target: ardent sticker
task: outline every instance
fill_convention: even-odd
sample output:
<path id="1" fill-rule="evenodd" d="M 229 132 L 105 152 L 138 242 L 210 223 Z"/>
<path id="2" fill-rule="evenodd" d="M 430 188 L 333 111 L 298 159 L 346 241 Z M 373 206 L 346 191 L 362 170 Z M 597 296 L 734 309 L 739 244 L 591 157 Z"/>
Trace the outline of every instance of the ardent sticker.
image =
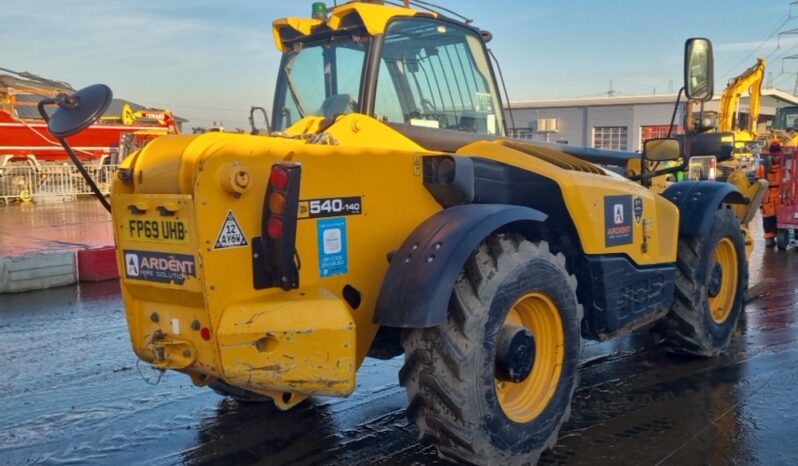
<path id="1" fill-rule="evenodd" d="M 164 283 L 174 283 L 181 286 L 188 277 L 196 277 L 196 269 L 193 255 L 163 253 L 163 252 L 128 250 L 123 250 L 125 265 L 126 278 Z"/>
<path id="2" fill-rule="evenodd" d="M 633 240 L 632 215 L 632 196 L 628 195 L 621 195 L 617 196 L 607 196 L 604 198 L 605 236 L 605 246 L 609 247 L 626 244 L 631 244 Z"/>
<path id="3" fill-rule="evenodd" d="M 331 219 L 318 220 L 317 226 L 318 234 L 319 266 L 319 272 L 321 277 L 326 277 L 344 274 L 348 273 L 347 241 L 346 218 L 335 218 Z"/>
<path id="4" fill-rule="evenodd" d="M 217 238 L 216 242 L 213 248 L 214 250 L 232 248 L 247 246 L 248 243 L 241 227 L 237 221 L 232 211 L 229 209 Z"/>
<path id="5" fill-rule="evenodd" d="M 362 198 L 359 196 L 328 198 L 320 199 L 300 200 L 298 208 L 298 219 L 331 217 L 349 215 L 359 215 L 362 211 Z"/>

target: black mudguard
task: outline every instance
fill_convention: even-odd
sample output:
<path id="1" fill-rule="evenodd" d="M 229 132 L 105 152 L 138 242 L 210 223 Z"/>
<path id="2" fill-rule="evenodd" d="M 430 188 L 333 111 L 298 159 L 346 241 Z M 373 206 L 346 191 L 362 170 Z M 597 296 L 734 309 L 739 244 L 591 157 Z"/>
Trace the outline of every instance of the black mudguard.
<path id="1" fill-rule="evenodd" d="M 445 321 L 449 302 L 456 279 L 471 254 L 483 239 L 495 231 L 514 223 L 523 222 L 544 222 L 547 217 L 545 213 L 526 207 L 501 204 L 469 204 L 448 208 L 427 219 L 413 231 L 393 256 L 382 283 L 375 310 L 374 319 L 375 323 L 385 326 L 411 328 L 435 327 Z"/>
<path id="2" fill-rule="evenodd" d="M 714 211 L 718 209 L 722 203 L 735 204 L 747 204 L 747 200 L 732 184 L 712 181 L 685 181 L 672 184 L 661 194 L 679 207 L 680 215 L 679 235 L 702 235 L 707 233 L 711 227 L 714 216 Z"/>

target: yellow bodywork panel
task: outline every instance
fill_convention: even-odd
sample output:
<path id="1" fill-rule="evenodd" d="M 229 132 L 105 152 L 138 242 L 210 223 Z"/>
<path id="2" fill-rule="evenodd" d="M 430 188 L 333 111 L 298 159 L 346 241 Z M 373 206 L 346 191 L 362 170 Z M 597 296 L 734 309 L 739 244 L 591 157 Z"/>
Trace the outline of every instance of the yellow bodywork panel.
<path id="1" fill-rule="evenodd" d="M 364 26 L 368 34 L 372 36 L 384 33 L 389 21 L 396 17 L 416 16 L 419 12 L 413 9 L 393 6 L 367 3 L 347 3 L 333 9 L 326 21 L 314 18 L 301 18 L 293 17 L 278 19 L 273 22 L 273 34 L 276 46 L 279 51 L 284 51 L 284 42 L 300 37 L 310 35 L 317 30 L 321 25 L 333 30 L 337 30 L 343 26 L 352 24 L 353 21 Z M 438 16 L 434 13 L 424 12 L 431 16 Z"/>
<path id="2" fill-rule="evenodd" d="M 133 170 L 132 185 L 114 181 L 113 211 L 121 274 L 133 346 L 143 359 L 192 372 L 201 372 L 262 393 L 290 389 L 306 394 L 348 394 L 355 385 L 355 371 L 365 357 L 378 327 L 371 321 L 381 278 L 388 266 L 387 257 L 417 225 L 442 208 L 423 187 L 420 166 L 421 148 L 389 127 L 365 116 L 353 114 L 342 118 L 328 131 L 341 145 L 306 144 L 306 140 L 216 133 L 193 136 L 166 136 L 149 143 L 125 168 Z M 301 258 L 300 289 L 290 294 L 278 288 L 254 290 L 251 239 L 261 235 L 261 216 L 271 165 L 288 159 L 303 165 L 300 200 L 360 195 L 364 212 L 345 217 L 349 262 L 346 275 L 320 277 L 318 218 L 298 220 L 296 246 Z M 124 251 L 136 251 L 137 259 L 192 260 L 196 272 L 180 283 L 142 280 L 126 273 Z M 180 218 L 190 227 L 189 238 L 178 244 L 149 238 L 133 242 L 130 230 L 130 218 L 159 220 Z M 251 367 L 266 367 L 278 364 L 257 350 L 258 341 L 277 330 L 279 346 L 287 355 L 315 362 L 312 369 L 299 363 L 294 370 L 245 372 L 244 361 L 256 353 L 265 363 L 254 363 Z M 183 360 L 156 361 L 154 336 L 159 331 L 171 340 L 171 348 L 184 341 L 195 350 L 188 368 Z M 248 245 L 220 248 L 215 246 L 229 214 L 233 216 Z M 232 168 L 247 171 L 251 184 L 237 195 L 226 189 L 226 180 Z M 361 301 L 355 310 L 341 297 L 347 284 L 360 292 Z M 199 329 L 207 327 L 215 332 L 208 342 L 191 325 L 197 319 Z M 175 215 L 160 216 L 165 206 L 173 210 L 176 202 L 181 207 Z M 150 318 L 153 312 L 160 314 L 157 323 Z M 393 149 L 378 148 L 383 142 Z"/>
<path id="3" fill-rule="evenodd" d="M 121 169 L 129 171 L 129 181 L 114 180 L 112 204 L 122 283 L 133 347 L 141 358 L 159 367 L 183 370 L 198 384 L 217 378 L 239 387 L 274 397 L 279 406 L 286 407 L 307 394 L 346 395 L 356 386 L 356 372 L 373 342 L 378 326 L 373 323 L 374 308 L 390 256 L 417 226 L 443 208 L 423 185 L 423 156 L 440 155 L 426 150 L 387 125 L 360 113 L 338 117 L 321 138 L 311 139 L 301 132 L 303 128 L 319 128 L 320 120 L 311 118 L 298 122 L 282 138 L 219 133 L 160 137 L 126 160 Z M 675 259 L 679 215 L 676 207 L 667 200 L 631 182 L 551 148 L 498 140 L 468 144 L 458 154 L 479 157 L 511 165 L 554 181 L 560 189 L 570 218 L 574 220 L 581 245 L 587 254 L 626 254 L 637 265 L 672 263 Z M 345 271 L 328 277 L 322 269 L 323 224 L 328 218 L 299 218 L 295 244 L 299 262 L 299 288 L 287 291 L 280 288 L 254 289 L 252 239 L 261 236 L 264 199 L 273 163 L 289 161 L 301 164 L 300 207 L 313 200 L 357 197 L 362 207 L 358 213 L 334 218 L 345 225 L 341 241 L 347 248 Z M 611 196 L 626 196 L 640 214 L 631 223 L 631 241 L 611 247 L 604 242 L 611 225 L 606 223 Z M 346 299 L 344 289 L 355 289 L 359 299 Z M 291 392 L 297 397 L 286 403 L 283 394 Z"/>
<path id="4" fill-rule="evenodd" d="M 565 170 L 539 157 L 531 156 L 518 157 L 524 153 L 506 146 L 500 141 L 474 143 L 460 148 L 459 154 L 479 155 L 533 172 L 555 181 L 559 186 L 569 213 L 574 222 L 585 254 L 625 253 L 638 265 L 658 264 L 675 261 L 679 219 L 678 209 L 673 203 L 641 186 L 616 175 L 590 173 L 572 170 Z M 633 242 L 607 247 L 606 238 L 608 230 L 615 227 L 606 223 L 606 197 L 628 195 L 642 204 L 640 221 L 631 221 Z M 534 144 L 528 153 L 534 154 Z M 620 215 L 634 215 L 631 211 Z"/>

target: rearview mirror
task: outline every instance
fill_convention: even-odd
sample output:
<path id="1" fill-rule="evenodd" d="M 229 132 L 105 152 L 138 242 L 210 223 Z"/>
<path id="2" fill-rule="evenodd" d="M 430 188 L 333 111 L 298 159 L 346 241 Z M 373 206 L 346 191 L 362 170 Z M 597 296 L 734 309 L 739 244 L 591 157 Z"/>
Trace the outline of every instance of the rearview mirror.
<path id="1" fill-rule="evenodd" d="M 102 84 L 95 84 L 80 90 L 71 95 L 61 94 L 55 97 L 41 100 L 38 105 L 39 112 L 47 123 L 49 132 L 57 138 L 66 138 L 78 133 L 87 128 L 103 115 L 112 102 L 113 96 L 111 89 L 107 86 Z M 59 106 L 51 116 L 46 113 L 45 106 L 55 104 Z"/>
<path id="2" fill-rule="evenodd" d="M 649 161 L 660 162 L 677 160 L 681 155 L 681 145 L 679 140 L 674 138 L 657 138 L 653 139 L 645 140 L 643 154 L 644 158 Z"/>
<path id="3" fill-rule="evenodd" d="M 714 91 L 714 71 L 712 47 L 711 43 L 708 39 L 702 38 L 692 38 L 687 40 L 685 45 L 684 66 L 684 82 L 685 94 L 689 100 L 707 101 L 712 99 Z"/>

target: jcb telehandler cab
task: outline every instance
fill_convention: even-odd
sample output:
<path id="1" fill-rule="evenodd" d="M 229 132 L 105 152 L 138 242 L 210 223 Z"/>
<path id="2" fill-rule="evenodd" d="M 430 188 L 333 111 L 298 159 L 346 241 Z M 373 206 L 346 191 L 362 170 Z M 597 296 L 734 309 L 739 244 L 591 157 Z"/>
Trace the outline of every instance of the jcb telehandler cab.
<path id="1" fill-rule="evenodd" d="M 583 339 L 605 340 L 649 324 L 667 350 L 706 357 L 722 352 L 743 309 L 748 264 L 741 221 L 729 207 L 747 202 L 730 183 L 676 182 L 660 196 L 645 187 L 648 178 L 664 173 L 655 164 L 679 158 L 690 148 L 672 140 L 648 141 L 643 166 L 655 168 L 628 180 L 591 162 L 623 165 L 636 154 L 525 142 L 504 137 L 504 112 L 484 41 L 491 36 L 470 24 L 430 11 L 353 1 L 331 9 L 315 6 L 313 18 L 287 18 L 274 21 L 274 40 L 283 53 L 269 135 L 209 134 L 160 137 L 125 160 L 114 181 L 111 201 L 131 343 L 138 357 L 158 368 L 182 371 L 196 383 L 237 398 L 270 397 L 284 410 L 312 395 L 348 396 L 355 389 L 357 370 L 367 355 L 382 358 L 406 355 L 399 379 L 409 395 L 408 415 L 444 456 L 475 464 L 528 464 L 555 443 L 579 379 L 578 367 Z M 50 121 L 54 135 L 65 138 L 96 116 L 110 95 L 102 85 L 48 102 L 61 105 Z M 712 52 L 706 39 L 687 43 L 686 94 L 691 100 L 712 98 Z"/>

